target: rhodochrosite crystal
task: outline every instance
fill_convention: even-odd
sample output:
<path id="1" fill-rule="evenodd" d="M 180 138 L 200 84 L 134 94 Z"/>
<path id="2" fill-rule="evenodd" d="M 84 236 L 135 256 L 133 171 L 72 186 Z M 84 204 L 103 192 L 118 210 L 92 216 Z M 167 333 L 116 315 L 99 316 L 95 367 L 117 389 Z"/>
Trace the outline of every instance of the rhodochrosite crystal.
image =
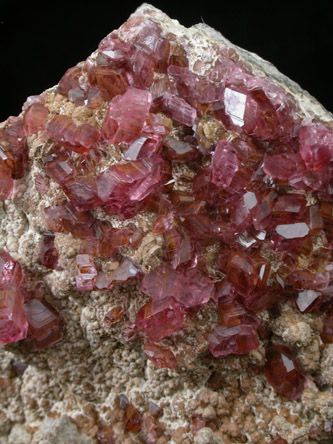
<path id="1" fill-rule="evenodd" d="M 59 315 L 52 305 L 45 300 L 41 301 L 38 299 L 37 286 L 35 289 L 35 294 L 30 295 L 22 286 L 23 272 L 19 264 L 6 252 L 0 249 L 0 343 L 5 343 L 14 342 L 23 339 L 31 351 L 40 350 L 44 349 L 59 341 L 61 337 L 61 327 Z"/>
<path id="2" fill-rule="evenodd" d="M 47 399 L 32 396 L 25 416 L 38 419 L 45 404 L 56 419 L 60 401 L 49 396 L 55 387 L 75 413 L 72 422 L 83 432 L 89 423 L 89 438 L 102 443 L 127 442 L 131 435 L 141 442 L 192 442 L 192 435 L 204 436 L 205 429 L 218 430 L 224 442 L 281 442 L 291 428 L 266 419 L 291 408 L 285 400 L 313 403 L 296 411 L 307 413 L 296 439 L 320 416 L 330 422 L 325 395 L 317 403 L 322 388 L 333 383 L 327 366 L 333 335 L 333 118 L 312 98 L 262 60 L 239 49 L 202 23 L 188 30 L 146 3 L 125 24 L 105 37 L 91 57 L 66 71 L 56 87 L 28 98 L 19 117 L 10 117 L 0 128 L 0 246 L 0 344 L 22 341 L 18 346 L 8 345 L 33 363 L 32 378 L 38 389 L 51 372 L 57 380 L 39 392 L 48 394 Z M 172 425 L 175 417 L 186 435 L 172 436 Z M 154 402 L 163 398 L 162 406 L 148 410 L 151 392 Z M 108 400 L 118 398 L 120 391 L 126 391 L 113 411 Z M 255 410 L 265 404 L 277 406 L 273 413 Z M 27 387 L 14 394 L 26 401 Z M 29 410 L 32 404 L 38 406 L 38 414 Z M 260 382 L 260 393 L 253 392 Z"/>
<path id="3" fill-rule="evenodd" d="M 289 348 L 283 345 L 272 345 L 270 349 L 267 352 L 267 361 L 265 367 L 265 375 L 268 381 L 279 394 L 289 399 L 299 399 L 304 388 L 305 378 L 298 366 Z"/>

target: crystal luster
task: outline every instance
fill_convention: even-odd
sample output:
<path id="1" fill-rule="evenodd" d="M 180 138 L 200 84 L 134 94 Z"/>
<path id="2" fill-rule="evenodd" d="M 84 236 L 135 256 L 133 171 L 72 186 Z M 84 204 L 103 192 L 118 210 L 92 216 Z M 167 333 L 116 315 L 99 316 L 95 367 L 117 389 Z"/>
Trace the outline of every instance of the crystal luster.
<path id="1" fill-rule="evenodd" d="M 61 340 L 61 324 L 58 312 L 45 300 L 31 299 L 24 304 L 24 312 L 29 325 L 27 338 L 24 341 L 30 351 L 38 351 L 43 350 Z"/>
<path id="2" fill-rule="evenodd" d="M 26 337 L 28 329 L 28 323 L 25 316 L 23 308 L 23 297 L 19 290 L 14 287 L 9 287 L 0 289 L 0 344 L 18 341 Z"/>
<path id="3" fill-rule="evenodd" d="M 81 291 L 92 290 L 96 281 L 97 277 L 97 273 L 92 256 L 85 254 L 79 254 L 76 258 L 76 262 L 78 270 L 78 274 L 76 277 L 76 288 Z"/>
<path id="4" fill-rule="evenodd" d="M 291 350 L 287 346 L 274 344 L 267 350 L 267 354 L 265 368 L 265 375 L 268 382 L 278 394 L 288 399 L 297 400 L 300 398 L 305 385 L 305 378 L 294 358 Z"/>
<path id="5" fill-rule="evenodd" d="M 229 327 L 222 325 L 215 325 L 212 330 L 209 336 L 209 348 L 214 357 L 224 357 L 233 354 L 246 354 L 255 349 L 259 346 L 258 338 L 254 328 L 250 325 L 240 324 L 235 326 Z"/>

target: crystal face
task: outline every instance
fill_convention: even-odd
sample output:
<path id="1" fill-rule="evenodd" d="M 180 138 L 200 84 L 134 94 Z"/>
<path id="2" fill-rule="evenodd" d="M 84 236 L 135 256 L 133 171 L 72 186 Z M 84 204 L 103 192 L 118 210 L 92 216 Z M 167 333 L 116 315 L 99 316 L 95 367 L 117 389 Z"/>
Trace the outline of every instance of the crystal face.
<path id="1" fill-rule="evenodd" d="M 133 305 L 128 307 L 125 300 L 112 302 L 100 316 L 106 335 L 118 328 L 120 342 L 143 341 L 143 355 L 157 368 L 174 369 L 183 362 L 176 351 L 177 339 L 187 336 L 192 319 L 199 322 L 202 346 L 216 359 L 234 360 L 235 356 L 266 349 L 265 377 L 278 395 L 295 400 L 300 399 L 307 379 L 294 358 L 294 352 L 283 344 L 276 344 L 276 335 L 262 319 L 279 310 L 279 305 L 286 304 L 300 316 L 321 316 L 320 339 L 325 344 L 332 343 L 333 155 L 333 133 L 331 124 L 305 116 L 297 101 L 273 79 L 259 74 L 233 51 L 215 46 L 213 60 L 194 60 L 189 45 L 171 32 L 167 32 L 155 21 L 147 17 L 141 20 L 132 19 L 103 39 L 92 56 L 66 72 L 52 93 L 67 105 L 53 112 L 49 92 L 27 100 L 19 117 L 10 119 L 0 128 L 0 200 L 20 201 L 26 181 L 33 177 L 33 191 L 43 203 L 38 209 L 40 242 L 37 269 L 25 270 L 4 250 L 0 250 L 0 343 L 20 341 L 31 351 L 41 351 L 61 340 L 61 322 L 59 314 L 41 291 L 30 283 L 35 274 L 57 276 L 75 268 L 75 276 L 68 276 L 68 284 L 78 297 L 89 299 L 91 291 L 101 301 L 112 300 L 114 294 L 123 292 Z M 142 416 L 129 401 L 124 408 L 123 424 L 127 431 L 155 437 L 155 422 L 148 416 Z M 113 430 L 99 425 L 100 440 L 113 439 Z M 73 239 L 73 256 L 67 258 L 62 238 Z M 36 140 L 43 146 L 35 157 L 31 146 Z M 194 428 L 206 423 L 197 417 Z"/>
<path id="2" fill-rule="evenodd" d="M 0 344 L 14 342 L 24 339 L 24 343 L 28 345 L 30 351 L 42 350 L 52 345 L 60 340 L 61 336 L 61 323 L 59 315 L 52 305 L 45 300 L 38 300 L 38 284 L 35 288 L 35 298 L 26 291 L 22 286 L 23 276 L 23 271 L 18 263 L 4 250 L 0 250 Z"/>
<path id="3" fill-rule="evenodd" d="M 265 369 L 265 375 L 267 380 L 280 395 L 292 400 L 296 400 L 300 398 L 305 385 L 305 378 L 294 359 L 291 351 L 288 347 L 281 345 L 273 345 L 268 351 Z"/>

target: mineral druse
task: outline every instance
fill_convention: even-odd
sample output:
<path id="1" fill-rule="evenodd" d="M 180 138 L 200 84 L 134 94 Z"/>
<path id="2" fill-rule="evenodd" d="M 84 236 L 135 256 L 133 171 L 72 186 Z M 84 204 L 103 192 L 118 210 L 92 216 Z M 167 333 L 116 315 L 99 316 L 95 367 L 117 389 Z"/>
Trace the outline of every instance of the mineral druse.
<path id="1" fill-rule="evenodd" d="M 62 324 L 57 311 L 44 293 L 32 282 L 49 270 L 60 273 L 62 266 L 58 235 L 67 232 L 81 244 L 75 256 L 76 273 L 68 278 L 74 292 L 99 292 L 112 301 L 112 291 L 122 285 L 133 285 L 142 296 L 134 314 L 126 313 L 126 300 L 106 310 L 103 322 L 109 328 L 122 323 L 122 341 L 141 340 L 143 353 L 157 368 L 176 369 L 185 356 L 178 358 L 171 349 L 172 342 L 159 342 L 186 334 L 186 324 L 206 307 L 212 314 L 206 321 L 203 343 L 217 361 L 266 349 L 264 368 L 256 369 L 265 375 L 267 383 L 284 399 L 299 400 L 311 376 L 297 360 L 295 351 L 274 336 L 266 315 L 278 310 L 282 303 L 298 311 L 298 317 L 311 315 L 322 322 L 320 337 L 324 344 L 333 343 L 332 291 L 333 267 L 333 124 L 308 112 L 287 88 L 260 72 L 233 49 L 212 39 L 209 56 L 192 57 L 184 41 L 171 32 L 166 32 L 153 9 L 143 10 L 104 38 L 93 55 L 64 74 L 55 91 L 59 97 L 90 115 L 99 110 L 102 120 L 78 121 L 75 117 L 51 106 L 48 93 L 28 98 L 19 117 L 9 117 L 0 129 L 0 198 L 5 202 L 22 201 L 21 185 L 32 176 L 39 196 L 56 192 L 43 207 L 38 273 L 29 271 L 29 264 L 19 264 L 6 249 L 0 250 L 0 343 L 20 342 L 31 352 L 43 350 L 60 341 Z M 153 413 L 141 414 L 128 400 L 122 417 L 125 430 L 134 433 L 141 431 L 147 444 L 157 442 L 157 426 Z M 147 270 L 134 254 L 142 246 L 146 233 L 134 222 L 142 214 L 149 214 L 149 229 L 153 237 L 161 239 L 163 250 L 155 265 Z M 115 433 L 109 424 L 101 424 L 95 438 L 101 442 L 114 442 Z M 193 418 L 193 430 L 197 431 L 208 423 L 200 416 Z M 30 148 L 37 136 L 42 149 L 35 155 Z M 278 436 L 274 442 L 288 442 Z"/>

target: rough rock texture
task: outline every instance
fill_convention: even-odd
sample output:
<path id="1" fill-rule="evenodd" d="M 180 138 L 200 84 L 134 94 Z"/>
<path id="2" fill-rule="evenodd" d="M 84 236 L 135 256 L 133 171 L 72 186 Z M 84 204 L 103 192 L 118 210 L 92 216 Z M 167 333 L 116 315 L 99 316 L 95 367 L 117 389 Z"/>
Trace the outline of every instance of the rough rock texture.
<path id="1" fill-rule="evenodd" d="M 284 302 L 273 320 L 266 309 L 257 316 L 270 323 L 274 340 L 292 347 L 308 377 L 300 401 L 282 399 L 268 384 L 261 370 L 265 361 L 265 349 L 261 338 L 258 348 L 247 355 L 235 355 L 214 359 L 208 353 L 207 326 L 217 321 L 217 312 L 208 304 L 202 306 L 195 317 L 187 317 L 181 330 L 160 343 L 171 350 L 178 360 L 178 368 L 158 368 L 145 357 L 141 340 L 125 341 L 123 329 L 135 320 L 136 311 L 148 300 L 133 281 L 115 284 L 109 291 L 79 291 L 74 287 L 77 273 L 76 257 L 83 241 L 68 232 L 56 232 L 54 241 L 61 269 L 47 269 L 39 263 L 41 236 L 48 229 L 43 210 L 63 198 L 64 194 L 56 181 L 50 180 L 45 192 L 40 192 L 41 156 L 49 148 L 38 132 L 27 138 L 31 168 L 19 185 L 14 198 L 0 201 L 0 245 L 28 272 L 34 281 L 42 281 L 47 287 L 47 298 L 59 312 L 64 323 L 63 340 L 42 352 L 29 353 L 18 344 L 0 345 L 0 444 L 33 444 L 54 443 L 79 444 L 151 442 L 185 444 L 269 443 L 280 436 L 290 444 L 332 442 L 333 402 L 332 345 L 324 344 L 319 335 L 322 328 L 323 317 L 313 313 L 300 313 L 290 302 Z M 186 50 L 190 69 L 202 72 L 214 62 L 216 47 L 228 47 L 253 67 L 254 73 L 270 77 L 295 99 L 303 116 L 332 124 L 333 118 L 316 100 L 258 56 L 233 45 L 216 31 L 202 23 L 186 29 L 152 6 L 144 4 L 131 17 L 145 16 L 160 24 L 165 34 L 172 33 Z M 131 259 L 147 273 L 160 265 L 165 247 L 163 236 L 152 233 L 153 215 L 147 209 L 124 221 L 97 208 L 93 210 L 95 218 L 112 221 L 113 227 L 126 227 L 132 224 L 144 234 L 139 248 L 122 247 L 122 254 Z M 77 126 L 87 123 L 101 129 L 106 112 L 106 102 L 102 100 L 95 108 L 76 105 L 53 87 L 44 93 L 45 105 L 51 118 L 56 115 L 71 116 Z M 149 441 L 144 433 L 133 433 L 123 425 L 124 407 L 117 398 L 124 393 L 138 411 L 137 421 L 143 420 L 143 429 L 147 431 L 152 423 L 156 430 L 154 441 Z M 204 135 L 210 143 L 219 141 L 221 126 L 217 120 L 200 123 Z M 181 162 L 173 172 L 173 178 L 181 191 L 186 191 L 186 183 L 180 178 L 193 173 Z M 98 167 L 101 171 L 119 161 L 121 154 L 115 145 L 109 145 L 109 154 Z M 105 315 L 120 305 L 125 305 L 127 315 L 116 322 L 105 322 Z M 211 273 L 219 279 L 215 261 L 214 245 L 209 245 L 206 252 Z M 100 264 L 104 271 L 111 272 L 118 269 L 119 262 L 115 259 Z M 161 415 L 152 415 L 151 401 L 162 409 Z M 126 41 L 126 28 L 121 28 L 120 34 Z"/>

